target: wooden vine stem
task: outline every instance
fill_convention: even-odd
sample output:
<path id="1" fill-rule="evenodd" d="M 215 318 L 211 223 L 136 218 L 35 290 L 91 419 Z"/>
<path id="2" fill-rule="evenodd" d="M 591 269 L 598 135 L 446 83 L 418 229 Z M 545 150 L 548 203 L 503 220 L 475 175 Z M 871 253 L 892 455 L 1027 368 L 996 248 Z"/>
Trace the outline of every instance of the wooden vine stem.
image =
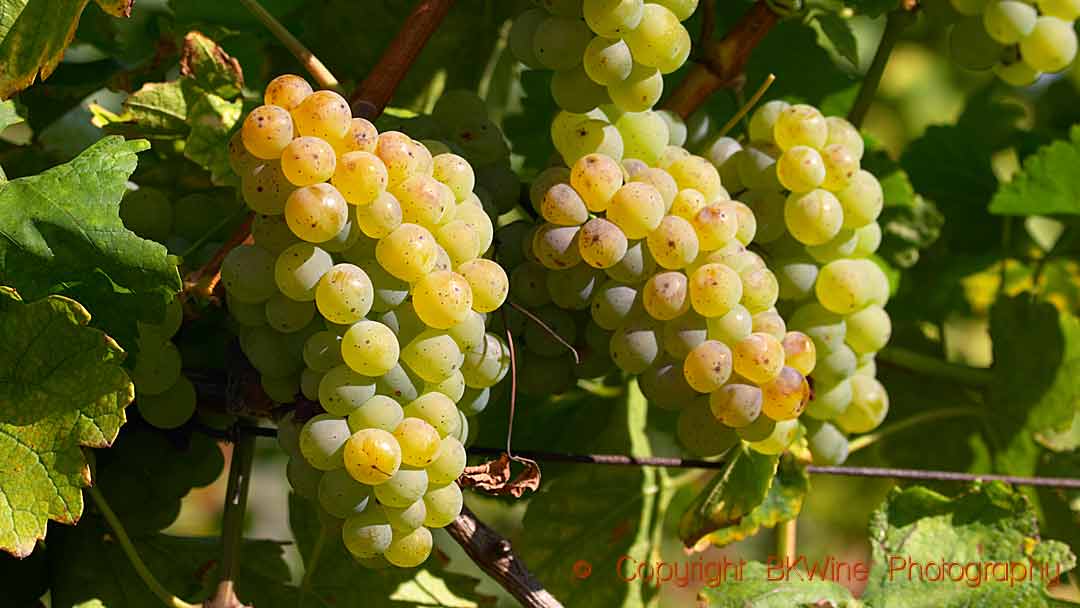
<path id="1" fill-rule="evenodd" d="M 763 0 L 758 0 L 729 32 L 720 41 L 704 40 L 701 57 L 664 104 L 664 108 L 675 112 L 685 120 L 698 109 L 712 94 L 721 89 L 740 87 L 744 79 L 744 69 L 752 51 L 780 18 Z"/>
<path id="2" fill-rule="evenodd" d="M 472 560 L 501 586 L 513 595 L 525 608 L 562 608 L 562 604 L 541 585 L 526 568 L 523 562 L 513 551 L 510 542 L 478 519 L 467 507 L 463 507 L 461 514 L 445 529 L 456 542 L 462 547 Z"/>
<path id="3" fill-rule="evenodd" d="M 418 0 L 413 10 L 403 23 L 394 39 L 386 49 L 378 62 L 371 70 L 350 97 L 354 115 L 360 116 L 370 120 L 379 116 L 391 99 L 394 92 L 429 39 L 443 20 L 453 4 L 455 0 Z"/>

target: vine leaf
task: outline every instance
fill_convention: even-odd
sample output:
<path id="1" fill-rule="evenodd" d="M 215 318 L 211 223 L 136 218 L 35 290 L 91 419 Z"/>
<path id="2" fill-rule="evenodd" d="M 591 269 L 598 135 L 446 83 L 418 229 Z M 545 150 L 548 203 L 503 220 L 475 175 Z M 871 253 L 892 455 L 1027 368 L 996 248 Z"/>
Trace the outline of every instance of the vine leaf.
<path id="1" fill-rule="evenodd" d="M 777 456 L 757 453 L 741 443 L 726 455 L 726 467 L 717 473 L 688 508 L 679 525 L 679 536 L 687 547 L 703 548 L 698 541 L 703 541 L 707 547 L 710 532 L 739 526 L 743 519 L 751 514 L 766 498 L 774 481 L 779 460 Z M 723 540 L 727 534 L 719 534 L 716 539 Z"/>
<path id="2" fill-rule="evenodd" d="M 1040 539 L 1036 515 L 1025 496 L 1000 483 L 975 486 L 966 493 L 951 499 L 928 489 L 916 486 L 902 490 L 896 488 L 873 516 L 870 531 L 874 562 L 863 601 L 872 606 L 1023 606 L 1032 607 L 1057 605 L 1046 594 L 1044 587 L 1053 581 L 1043 578 L 1041 568 L 1046 565 L 1051 578 L 1068 572 L 1075 566 L 1076 559 L 1066 545 L 1057 541 Z M 1038 575 L 1019 578 L 1017 570 L 1007 570 L 1003 581 L 1001 568 L 980 571 L 981 578 L 971 585 L 965 577 L 958 583 L 948 579 L 932 581 L 933 569 L 924 570 L 931 578 L 921 577 L 916 570 L 909 576 L 905 564 L 935 562 L 940 564 L 944 561 L 961 563 L 994 563 L 1019 564 L 1028 568 L 1035 563 Z M 974 570 L 965 568 L 963 576 L 972 578 Z"/>
<path id="3" fill-rule="evenodd" d="M 66 48 L 74 38 L 80 17 L 89 0 L 1 0 L 0 5 L 0 56 L 5 58 L 0 68 L 0 98 L 7 99 L 17 92 L 31 85 L 39 74 L 43 81 L 56 69 Z M 115 16 L 128 17 L 134 0 L 97 0 L 98 5 L 105 11 Z"/>
<path id="4" fill-rule="evenodd" d="M 1080 126 L 1074 126 L 1070 132 L 1069 140 L 1059 140 L 1041 148 L 1025 159 L 1022 170 L 1015 175 L 1011 182 L 1002 185 L 992 199 L 989 212 L 1002 215 L 1023 215 L 1080 214 L 1080 178 L 1074 170 L 1080 163 Z"/>
<path id="5" fill-rule="evenodd" d="M 824 34 L 838 54 L 851 62 L 854 66 L 859 66 L 857 42 L 849 21 L 832 12 L 822 12 L 815 15 L 814 19 L 818 24 Z"/>
<path id="6" fill-rule="evenodd" d="M 724 546 L 757 534 L 762 527 L 774 527 L 779 523 L 793 519 L 799 515 L 805 498 L 810 488 L 810 480 L 804 466 L 793 458 L 784 458 L 780 462 L 773 480 L 763 501 L 740 519 L 713 531 L 699 541 L 699 546 L 705 542 L 715 546 Z"/>
<path id="7" fill-rule="evenodd" d="M 921 252 L 931 246 L 940 236 L 944 218 L 933 203 L 916 194 L 909 177 L 900 164 L 893 160 L 877 142 L 871 141 L 862 161 L 863 168 L 874 174 L 881 184 L 885 203 L 879 222 L 882 226 L 883 238 L 878 254 L 892 265 L 902 268 L 909 268 L 917 263 L 921 256 Z"/>
<path id="8" fill-rule="evenodd" d="M 244 76 L 239 62 L 223 50 L 216 42 L 199 32 L 191 31 L 185 37 L 180 62 L 181 75 L 192 78 L 197 85 L 208 92 L 223 98 L 233 98 L 240 94 L 244 84 Z"/>
<path id="9" fill-rule="evenodd" d="M 854 599 L 850 591 L 838 583 L 822 580 L 807 580 L 795 574 L 783 579 L 783 565 L 779 563 L 767 565 L 759 562 L 740 563 L 736 561 L 724 572 L 707 581 L 705 586 L 699 593 L 700 603 L 711 608 L 787 608 L 793 606 L 823 608 L 859 608 L 863 605 Z"/>
<path id="10" fill-rule="evenodd" d="M 80 447 L 108 447 L 126 420 L 124 409 L 133 399 L 134 388 L 122 366 L 123 352 L 113 340 L 100 331 L 86 326 L 91 316 L 79 303 L 60 295 L 25 304 L 13 290 L 0 287 L 0 335 L 6 338 L 0 357 L 0 454 L 4 454 L 5 470 L 0 480 L 0 548 L 19 557 L 31 554 L 38 539 L 44 538 L 47 519 L 69 524 L 77 522 L 84 510 L 81 489 L 91 482 L 90 468 Z"/>

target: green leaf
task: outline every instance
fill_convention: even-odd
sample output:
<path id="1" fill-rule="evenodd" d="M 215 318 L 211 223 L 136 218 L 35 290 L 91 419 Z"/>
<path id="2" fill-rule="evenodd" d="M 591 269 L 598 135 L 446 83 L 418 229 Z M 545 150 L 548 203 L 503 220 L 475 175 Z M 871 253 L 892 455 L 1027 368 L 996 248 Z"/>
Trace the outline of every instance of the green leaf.
<path id="1" fill-rule="evenodd" d="M 238 96 L 244 84 L 243 73 L 239 62 L 224 51 L 215 41 L 195 30 L 185 35 L 181 61 L 181 75 L 192 79 L 199 87 L 212 94 L 224 98 L 232 98 Z"/>
<path id="2" fill-rule="evenodd" d="M 164 137 L 168 136 L 179 137 L 187 132 L 188 99 L 182 81 L 172 81 L 161 83 L 147 83 L 124 101 L 125 113 L 116 119 L 116 122 L 135 122 L 147 136 Z"/>
<path id="3" fill-rule="evenodd" d="M 427 603 L 433 600 L 442 606 L 461 606 L 463 597 L 467 600 L 464 605 L 485 604 L 489 599 L 479 595 L 475 588 L 479 581 L 468 576 L 447 571 L 434 554 L 422 567 L 415 569 L 404 569 L 391 566 L 376 570 L 366 568 L 357 563 L 344 547 L 340 533 L 341 522 L 322 515 L 313 503 L 294 494 L 289 495 L 289 522 L 306 567 L 312 567 L 310 559 L 321 534 L 326 534 L 311 580 L 310 592 L 305 595 L 305 605 L 330 608 L 367 605 L 375 598 L 383 598 L 379 605 L 402 608 L 416 606 L 416 602 L 400 599 L 399 593 L 413 587 L 414 581 L 424 581 L 424 587 L 441 588 L 445 595 L 439 598 L 426 597 Z M 436 543 L 445 534 L 436 530 Z M 323 530 L 321 521 L 329 527 Z"/>
<path id="4" fill-rule="evenodd" d="M 863 168 L 874 174 L 881 184 L 885 203 L 879 222 L 882 226 L 883 238 L 878 254 L 891 264 L 901 268 L 909 268 L 919 261 L 921 252 L 931 246 L 939 237 L 945 219 L 933 203 L 916 194 L 909 177 L 900 164 L 890 158 L 885 151 L 872 142 L 862 161 Z"/>
<path id="5" fill-rule="evenodd" d="M 817 23 L 838 54 L 849 60 L 855 66 L 859 65 L 857 42 L 849 20 L 841 17 L 837 14 L 832 12 L 822 12 L 815 15 L 814 19 Z"/>
<path id="6" fill-rule="evenodd" d="M 44 538 L 47 519 L 69 524 L 77 522 L 83 511 L 82 488 L 90 483 L 90 470 L 80 446 L 105 447 L 111 444 L 126 419 L 124 409 L 133 400 L 134 388 L 121 364 L 123 353 L 113 340 L 99 330 L 86 327 L 91 315 L 80 304 L 66 297 L 52 296 L 27 304 L 8 288 L 0 289 L 0 333 L 6 342 L 0 356 L 0 454 L 4 454 L 5 467 L 0 482 L 0 548 L 20 557 L 29 555 L 38 539 Z"/>
<path id="7" fill-rule="evenodd" d="M 187 121 L 192 127 L 185 143 L 184 155 L 200 166 L 209 170 L 215 183 L 222 183 L 233 172 L 229 164 L 227 144 L 234 127 L 240 119 L 242 112 L 242 100 L 228 101 L 214 94 L 206 94 L 190 106 Z"/>
<path id="8" fill-rule="evenodd" d="M 706 542 L 716 546 L 724 546 L 757 534 L 762 527 L 771 528 L 782 522 L 794 519 L 800 512 L 805 498 L 810 489 L 809 476 L 804 467 L 793 458 L 782 459 L 766 495 L 763 501 L 738 520 L 711 532 L 696 545 L 700 547 Z"/>
<path id="9" fill-rule="evenodd" d="M 807 580 L 799 572 L 786 576 L 782 563 L 768 564 L 746 561 L 735 562 L 721 575 L 707 581 L 706 585 L 698 594 L 710 608 L 857 608 L 862 606 L 843 585 L 831 581 Z"/>
<path id="10" fill-rule="evenodd" d="M 0 102 L 0 132 L 10 126 L 24 121 L 24 117 L 20 116 L 13 100 Z"/>
<path id="11" fill-rule="evenodd" d="M 87 604 L 111 608 L 144 608 L 163 604 L 142 582 L 102 519 L 93 515 L 72 529 L 65 530 L 49 543 L 52 607 L 65 607 Z M 189 602 L 199 602 L 211 596 L 220 576 L 221 545 L 218 538 L 187 538 L 155 533 L 131 534 L 136 550 L 154 576 L 173 594 Z M 296 608 L 298 599 L 296 588 L 287 583 L 292 579 L 283 554 L 284 543 L 267 540 L 245 540 L 239 549 L 242 556 L 238 563 L 237 595 L 244 603 L 263 608 Z"/>
<path id="12" fill-rule="evenodd" d="M 33 299 L 50 292 L 58 284 L 83 280 L 93 271 L 101 271 L 119 288 L 138 294 L 171 294 L 179 291 L 181 284 L 176 268 L 162 245 L 138 237 L 124 227 L 117 212 L 127 179 L 136 167 L 136 153 L 149 147 L 146 141 L 129 141 L 113 136 L 102 139 L 70 162 L 50 169 L 38 175 L 14 180 L 0 186 L 0 232 L 7 237 L 0 242 L 0 280 L 13 286 L 28 298 Z"/>
<path id="13" fill-rule="evenodd" d="M 777 470 L 778 457 L 774 455 L 764 455 L 751 450 L 745 444 L 741 444 L 726 455 L 726 466 L 714 476 L 684 515 L 679 527 L 679 537 L 687 547 L 692 547 L 713 531 L 726 529 L 737 525 L 756 508 L 761 504 L 768 494 Z"/>
<path id="14" fill-rule="evenodd" d="M 1051 576 L 1067 572 L 1075 566 L 1075 556 L 1060 542 L 1040 539 L 1035 513 L 1024 496 L 999 483 L 976 486 L 968 492 L 952 499 L 922 487 L 895 490 L 873 517 L 870 530 L 874 564 L 863 600 L 874 606 L 958 606 L 1050 606 L 1043 586 L 1050 581 L 1030 578 L 1001 581 L 1002 567 L 993 567 L 987 572 L 979 569 L 986 563 L 1005 563 L 1004 575 L 1008 577 L 1011 563 L 1047 565 Z M 925 567 L 930 563 L 955 562 L 963 565 L 959 577 L 973 577 L 979 572 L 981 579 L 934 580 L 935 570 Z M 924 574 L 908 569 L 914 562 L 922 563 Z M 945 572 L 957 572 L 956 567 L 946 567 Z"/>
<path id="15" fill-rule="evenodd" d="M 519 111 L 508 111 L 504 116 L 502 126 L 507 137 L 512 143 L 512 152 L 523 157 L 522 167 L 525 173 L 537 173 L 547 167 L 552 156 L 555 152 L 550 136 L 550 124 L 546 121 L 536 120 L 537 115 L 554 117 L 558 110 L 550 94 L 550 74 L 542 70 L 525 70 L 520 77 L 521 97 Z"/>
<path id="16" fill-rule="evenodd" d="M 891 10 L 898 8 L 900 4 L 898 0 L 847 0 L 843 3 L 853 9 L 858 13 L 870 17 L 877 17 Z"/>
<path id="17" fill-rule="evenodd" d="M 1080 176 L 1075 169 L 1080 163 L 1080 125 L 1071 128 L 1069 140 L 1059 140 L 1041 148 L 1024 160 L 1023 169 L 1015 175 L 1011 181 L 1002 185 L 992 199 L 990 206 L 991 213 L 1003 215 L 1029 215 L 1080 214 Z"/>
<path id="18" fill-rule="evenodd" d="M 630 567 L 649 559 L 653 526 L 662 525 L 663 515 L 654 513 L 659 484 L 656 471 L 651 468 L 576 466 L 556 479 L 545 478 L 538 495 L 530 501 L 517 547 L 523 560 L 550 592 L 566 606 L 640 606 L 643 602 L 644 584 L 603 584 L 579 575 L 587 563 L 597 575 L 622 563 Z M 609 417 L 605 432 L 578 444 L 582 451 L 620 453 L 642 456 L 651 453 L 644 432 L 648 403 L 632 382 L 627 396 L 617 401 L 604 400 Z"/>

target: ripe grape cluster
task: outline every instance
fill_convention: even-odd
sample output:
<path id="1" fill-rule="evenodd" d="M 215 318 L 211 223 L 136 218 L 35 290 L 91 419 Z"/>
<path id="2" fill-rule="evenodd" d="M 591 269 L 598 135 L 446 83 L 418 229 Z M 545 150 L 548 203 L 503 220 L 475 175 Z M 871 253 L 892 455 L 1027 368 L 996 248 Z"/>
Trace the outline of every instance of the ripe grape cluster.
<path id="1" fill-rule="evenodd" d="M 950 34 L 950 51 L 955 61 L 962 66 L 971 69 L 992 69 L 1003 81 L 1016 86 L 1030 85 L 1043 73 L 1060 72 L 1070 65 L 1077 55 L 1078 42 L 1073 23 L 1080 17 L 1080 3 L 1075 0 L 950 0 L 953 9 L 962 16 L 953 25 Z"/>
<path id="2" fill-rule="evenodd" d="M 835 463 L 846 458 L 847 443 L 843 433 L 866 433 L 879 425 L 887 413 L 888 396 L 876 378 L 875 353 L 886 344 L 892 331 L 889 317 L 884 308 L 891 288 L 882 269 L 870 259 L 880 244 L 882 232 L 877 220 L 885 202 L 881 185 L 872 173 L 860 168 L 865 145 L 857 130 L 843 118 L 823 116 L 815 107 L 776 100 L 762 105 L 751 117 L 747 141 L 742 143 L 727 137 L 716 139 L 707 154 L 719 168 L 729 187 L 745 190 L 741 197 L 755 212 L 758 228 L 756 236 L 777 279 L 779 308 L 787 314 L 788 326 L 810 337 L 818 362 L 808 374 L 815 384 L 806 414 L 818 422 L 808 424 L 810 443 L 818 460 Z"/>
<path id="3" fill-rule="evenodd" d="M 280 442 L 291 457 L 287 476 L 298 494 L 317 500 L 328 517 L 339 521 L 344 545 L 361 562 L 413 567 L 425 561 L 433 547 L 430 529 L 447 526 L 460 512 L 463 497 L 455 481 L 463 470 L 471 424 L 468 416 L 484 409 L 492 387 L 505 375 L 510 363 L 502 343 L 486 331 L 486 314 L 502 306 L 509 284 L 501 266 L 481 256 L 490 248 L 494 228 L 474 190 L 475 174 L 468 161 L 453 153 L 432 154 L 426 146 L 399 131 L 378 131 L 368 120 L 353 117 L 347 102 L 333 91 L 315 91 L 300 77 L 288 75 L 275 78 L 265 90 L 265 104 L 251 111 L 230 147 L 230 163 L 241 178 L 244 200 L 257 214 L 252 229 L 254 244 L 237 246 L 224 260 L 221 273 L 244 353 L 261 375 L 262 385 L 273 400 L 291 403 L 299 392 L 326 411 L 307 420 L 283 419 L 279 429 Z"/>
<path id="4" fill-rule="evenodd" d="M 685 63 L 691 50 L 691 37 L 681 22 L 692 15 L 697 6 L 697 0 L 658 0 L 652 3 L 641 0 L 542 0 L 541 7 L 525 11 L 516 18 L 509 35 L 509 46 L 515 57 L 529 67 L 554 70 L 551 85 L 551 93 L 557 104 L 567 111 L 583 113 L 606 104 L 613 104 L 625 112 L 639 112 L 650 109 L 660 98 L 663 88 L 663 75 L 675 71 Z"/>

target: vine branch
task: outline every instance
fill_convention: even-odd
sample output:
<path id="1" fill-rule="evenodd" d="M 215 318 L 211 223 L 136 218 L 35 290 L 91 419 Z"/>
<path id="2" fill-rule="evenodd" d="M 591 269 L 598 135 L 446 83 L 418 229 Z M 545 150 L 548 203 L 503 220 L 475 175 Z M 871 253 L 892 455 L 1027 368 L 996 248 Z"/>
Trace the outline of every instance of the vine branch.
<path id="1" fill-rule="evenodd" d="M 394 92 L 427 42 L 443 20 L 453 4 L 455 0 L 418 0 L 412 12 L 408 15 L 395 36 L 376 64 L 350 96 L 349 100 L 352 106 L 354 114 L 371 120 L 378 117 L 391 99 Z"/>
<path id="2" fill-rule="evenodd" d="M 243 5 L 290 51 L 316 81 L 320 88 L 341 91 L 341 86 L 338 80 L 322 62 L 284 27 L 278 20 L 255 0 L 239 0 Z"/>
<path id="3" fill-rule="evenodd" d="M 683 80 L 666 101 L 663 107 L 678 114 L 685 120 L 699 108 L 713 93 L 724 88 L 734 88 L 741 85 L 744 79 L 744 69 L 752 51 L 779 20 L 779 16 L 762 0 L 758 0 L 729 32 L 719 41 L 709 39 L 704 41 L 702 54 Z"/>
<path id="4" fill-rule="evenodd" d="M 510 542 L 477 518 L 467 507 L 463 507 L 461 514 L 445 529 L 456 542 L 462 547 L 472 560 L 501 586 L 509 592 L 526 608 L 562 608 L 562 604 L 544 588 L 527 569 L 521 559 L 514 553 Z"/>
<path id="5" fill-rule="evenodd" d="M 915 19 L 913 12 L 915 3 L 905 3 L 905 7 L 891 11 L 887 14 L 885 28 L 871 64 L 861 84 L 856 99 L 848 116 L 848 120 L 857 128 L 861 127 L 879 86 L 893 48 L 903 32 Z"/>
<path id="6" fill-rule="evenodd" d="M 255 436 L 241 433 L 234 444 L 230 466 L 222 528 L 222 536 L 223 552 L 221 577 L 213 597 L 205 603 L 205 608 L 246 608 L 235 594 L 235 581 L 237 576 L 242 539 L 243 526 L 254 454 L 254 444 Z"/>

